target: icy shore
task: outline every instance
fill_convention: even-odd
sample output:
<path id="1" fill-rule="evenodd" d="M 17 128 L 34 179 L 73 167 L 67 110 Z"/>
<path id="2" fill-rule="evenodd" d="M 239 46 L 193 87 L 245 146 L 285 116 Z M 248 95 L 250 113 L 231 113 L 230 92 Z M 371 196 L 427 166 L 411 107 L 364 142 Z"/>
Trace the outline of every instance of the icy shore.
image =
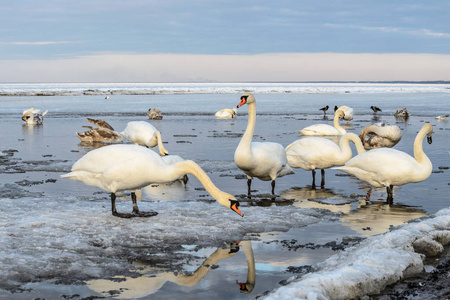
<path id="1" fill-rule="evenodd" d="M 349 248 L 342 252 L 331 257 L 325 261 L 316 265 L 313 272 L 305 275 L 298 279 L 292 278 L 289 284 L 279 288 L 268 295 L 263 299 L 355 299 L 368 295 L 380 293 L 385 287 L 407 277 L 418 274 L 424 270 L 423 258 L 437 255 L 444 250 L 444 246 L 450 244 L 450 208 L 445 208 L 436 213 L 434 217 L 425 219 L 419 222 L 401 226 L 390 232 L 369 238 L 358 246 Z"/>

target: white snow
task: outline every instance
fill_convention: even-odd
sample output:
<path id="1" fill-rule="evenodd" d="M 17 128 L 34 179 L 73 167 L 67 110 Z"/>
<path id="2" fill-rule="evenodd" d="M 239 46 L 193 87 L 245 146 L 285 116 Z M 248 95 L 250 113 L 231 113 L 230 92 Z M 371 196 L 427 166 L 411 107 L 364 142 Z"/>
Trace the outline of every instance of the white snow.
<path id="1" fill-rule="evenodd" d="M 279 288 L 263 299 L 356 299 L 366 295 L 379 293 L 388 285 L 396 282 L 401 279 L 423 271 L 424 267 L 423 260 L 426 255 L 437 255 L 443 250 L 443 246 L 450 242 L 450 207 L 439 211 L 434 217 L 425 219 L 419 222 L 403 225 L 390 232 L 369 238 L 357 246 L 349 248 L 342 252 L 331 257 L 325 261 L 316 265 L 314 272 L 305 275 L 297 280 L 294 280 L 287 285 Z"/>

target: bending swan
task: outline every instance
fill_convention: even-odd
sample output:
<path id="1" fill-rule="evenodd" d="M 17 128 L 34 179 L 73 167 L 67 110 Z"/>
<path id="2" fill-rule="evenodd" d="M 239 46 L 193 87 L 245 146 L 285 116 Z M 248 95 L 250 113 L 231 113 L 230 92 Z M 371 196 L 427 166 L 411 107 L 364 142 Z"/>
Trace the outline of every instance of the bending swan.
<path id="1" fill-rule="evenodd" d="M 302 129 L 303 130 L 297 130 L 304 135 L 309 136 L 329 136 L 342 135 L 346 133 L 346 130 L 342 128 L 339 124 L 339 120 L 340 118 L 344 118 L 345 114 L 343 111 L 338 109 L 335 113 L 334 120 L 334 127 L 330 125 L 326 124 L 317 124 L 311 125 Z"/>
<path id="2" fill-rule="evenodd" d="M 385 148 L 375 149 L 358 155 L 350 160 L 344 166 L 332 168 L 351 174 L 355 176 L 359 179 L 366 182 L 375 187 L 386 187 L 387 191 L 387 203 L 393 203 L 393 186 L 399 186 L 404 184 L 424 181 L 429 177 L 432 171 L 432 164 L 423 150 L 422 141 L 426 135 L 429 145 L 432 141 L 431 137 L 433 132 L 432 124 L 426 123 L 422 128 L 417 135 L 414 142 L 414 158 L 404 152 L 395 149 Z"/>
<path id="3" fill-rule="evenodd" d="M 161 156 L 168 155 L 168 151 L 164 148 L 160 132 L 153 126 L 147 122 L 143 121 L 133 121 L 128 123 L 125 129 L 121 133 L 121 135 L 131 142 L 137 145 L 146 146 L 150 148 L 155 147 L 157 144 L 161 155 Z"/>
<path id="4" fill-rule="evenodd" d="M 387 125 L 384 123 L 378 123 L 367 126 L 361 130 L 359 136 L 366 150 L 384 147 L 390 148 L 394 146 L 399 142 L 402 137 L 402 133 L 400 128 L 395 125 Z"/>
<path id="5" fill-rule="evenodd" d="M 329 139 L 317 137 L 309 137 L 300 139 L 292 143 L 286 147 L 287 158 L 289 166 L 296 168 L 301 168 L 307 171 L 311 170 L 313 179 L 312 183 L 312 187 L 315 188 L 315 169 L 321 169 L 321 173 L 322 177 L 321 186 L 325 186 L 325 169 L 337 166 L 343 166 L 352 156 L 352 151 L 349 143 L 352 142 L 355 144 L 358 154 L 365 152 L 365 151 L 361 142 L 357 135 L 353 133 L 347 133 L 342 136 L 338 145 Z"/>
<path id="6" fill-rule="evenodd" d="M 218 189 L 203 170 L 194 162 L 189 160 L 179 162 L 169 165 L 155 152 L 147 148 L 135 145 L 125 145 L 124 144 L 107 146 L 93 150 L 89 152 L 77 161 L 72 167 L 72 172 L 61 175 L 61 177 L 83 182 L 87 185 L 100 188 L 111 193 L 111 204 L 112 214 L 119 217 L 152 216 L 157 212 L 144 213 L 139 211 L 136 201 L 134 190 L 140 189 L 153 183 L 166 183 L 176 180 L 186 174 L 191 174 L 196 177 L 211 196 L 216 199 L 219 204 L 231 209 L 243 217 L 243 215 L 239 209 L 239 203 L 233 196 Z M 115 206 L 116 192 L 130 190 L 132 191 L 133 210 L 131 214 L 118 213 Z"/>
<path id="7" fill-rule="evenodd" d="M 286 151 L 282 145 L 278 143 L 266 142 L 252 142 L 256 120 L 256 101 L 254 95 L 250 93 L 246 93 L 241 96 L 240 102 L 237 107 L 238 108 L 246 104 L 248 107 L 248 123 L 244 134 L 235 152 L 234 159 L 236 164 L 247 176 L 248 193 L 250 196 L 251 186 L 251 182 L 254 177 L 264 181 L 272 180 L 272 194 L 274 194 L 275 184 L 275 178 L 291 174 L 294 174 L 294 172 L 287 163 Z"/>

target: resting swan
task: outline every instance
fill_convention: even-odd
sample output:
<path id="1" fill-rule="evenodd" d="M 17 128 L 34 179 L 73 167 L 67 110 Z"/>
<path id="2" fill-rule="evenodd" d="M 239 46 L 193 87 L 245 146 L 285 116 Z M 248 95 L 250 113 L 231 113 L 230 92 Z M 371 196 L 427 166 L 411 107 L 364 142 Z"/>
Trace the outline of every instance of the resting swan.
<path id="1" fill-rule="evenodd" d="M 309 136 L 327 136 L 342 135 L 346 133 L 346 130 L 342 128 L 339 124 L 339 119 L 344 117 L 345 113 L 341 110 L 337 110 L 335 113 L 334 120 L 334 127 L 330 125 L 326 124 L 317 124 L 311 125 L 302 129 L 303 130 L 297 130 L 304 135 Z"/>
<path id="2" fill-rule="evenodd" d="M 402 137 L 402 133 L 400 128 L 395 125 L 388 125 L 384 123 L 378 123 L 367 126 L 361 130 L 359 136 L 366 150 L 377 148 L 385 147 L 390 148 L 394 146 L 399 142 Z"/>
<path id="3" fill-rule="evenodd" d="M 386 187 L 387 191 L 387 199 L 388 203 L 393 203 L 393 186 L 399 186 L 404 184 L 424 181 L 429 177 L 432 171 L 432 164 L 423 150 L 422 142 L 425 136 L 427 136 L 427 140 L 430 145 L 432 141 L 431 137 L 433 132 L 432 124 L 426 123 L 422 128 L 417 135 L 414 142 L 414 157 L 411 156 L 404 152 L 390 148 L 385 148 L 375 149 L 358 155 L 351 159 L 343 166 L 333 168 L 353 175 L 375 187 Z"/>
<path id="4" fill-rule="evenodd" d="M 155 152 L 147 148 L 135 145 L 128 145 L 121 144 L 107 146 L 90 151 L 77 161 L 72 167 L 72 172 L 61 175 L 61 177 L 83 182 L 87 185 L 100 188 L 111 193 L 111 203 L 112 215 L 120 217 L 130 217 L 141 216 L 146 217 L 156 215 L 156 212 L 145 213 L 139 211 L 136 201 L 136 196 L 133 190 L 140 189 L 153 183 L 166 183 L 176 180 L 186 174 L 191 174 L 196 177 L 211 196 L 216 199 L 219 204 L 231 209 L 243 217 L 243 215 L 239 209 L 239 203 L 233 196 L 218 189 L 203 170 L 194 162 L 189 160 L 179 162 L 169 165 Z M 131 194 L 133 203 L 133 209 L 132 214 L 118 213 L 115 205 L 116 193 L 125 190 L 132 190 Z"/>
<path id="5" fill-rule="evenodd" d="M 287 158 L 289 166 L 296 168 L 301 168 L 307 171 L 311 170 L 313 179 L 312 183 L 312 187 L 315 188 L 315 169 L 321 169 L 322 178 L 321 187 L 325 186 L 325 169 L 343 165 L 352 157 L 352 151 L 350 145 L 350 141 L 354 143 L 358 153 L 363 153 L 365 151 L 361 142 L 357 135 L 353 133 L 347 133 L 342 136 L 338 145 L 329 139 L 318 137 L 308 137 L 297 140 L 286 147 Z"/>
<path id="6" fill-rule="evenodd" d="M 42 112 L 38 109 L 31 108 L 29 109 L 24 111 L 21 119 L 29 125 L 40 125 L 43 123 L 44 117 L 47 113 L 49 111 Z"/>
<path id="7" fill-rule="evenodd" d="M 82 126 L 91 129 L 87 131 L 82 133 L 75 132 L 76 134 L 82 142 L 96 143 L 97 142 L 121 142 L 123 139 L 120 133 L 114 131 L 113 127 L 109 125 L 106 121 L 98 119 L 86 118 L 89 122 L 94 124 L 98 127 L 94 128 L 90 126 Z"/>
<path id="8" fill-rule="evenodd" d="M 223 109 L 215 113 L 215 118 L 222 119 L 229 119 L 236 118 L 237 110 L 237 108 L 232 108 L 234 109 Z"/>
<path id="9" fill-rule="evenodd" d="M 354 112 L 353 108 L 351 108 L 347 106 L 341 106 L 336 110 L 342 110 L 344 112 L 344 116 L 343 119 L 347 121 L 347 122 L 352 120 L 353 118 Z"/>
<path id="10" fill-rule="evenodd" d="M 248 123 L 244 134 L 235 152 L 234 159 L 236 164 L 247 176 L 248 193 L 250 196 L 251 186 L 251 182 L 254 177 L 264 181 L 272 180 L 272 194 L 274 194 L 275 184 L 275 178 L 295 173 L 287 163 L 286 151 L 282 145 L 278 143 L 268 142 L 252 142 L 256 120 L 256 101 L 254 95 L 250 93 L 246 93 L 241 96 L 240 102 L 237 107 L 238 108 L 246 104 L 248 105 Z"/>
<path id="11" fill-rule="evenodd" d="M 164 148 L 160 132 L 153 126 L 147 122 L 143 121 L 133 121 L 128 123 L 126 127 L 121 134 L 124 137 L 131 142 L 137 145 L 146 146 L 150 148 L 155 147 L 157 144 L 161 155 L 161 156 L 168 155 L 168 151 Z"/>

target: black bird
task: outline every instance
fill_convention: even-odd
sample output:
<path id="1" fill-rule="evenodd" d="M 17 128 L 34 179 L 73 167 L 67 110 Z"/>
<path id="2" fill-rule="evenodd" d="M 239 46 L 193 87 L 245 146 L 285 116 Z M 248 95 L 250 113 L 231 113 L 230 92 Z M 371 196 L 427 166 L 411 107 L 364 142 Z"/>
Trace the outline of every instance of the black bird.
<path id="1" fill-rule="evenodd" d="M 380 112 L 383 111 L 379 108 L 375 106 L 371 106 L 370 108 L 374 111 L 374 113 Z"/>
<path id="2" fill-rule="evenodd" d="M 334 111 L 335 113 L 338 109 L 338 108 L 335 104 Z"/>
<path id="3" fill-rule="evenodd" d="M 324 113 L 325 116 L 327 109 L 328 111 L 329 106 L 328 105 L 322 108 L 319 109 L 322 110 Z"/>

